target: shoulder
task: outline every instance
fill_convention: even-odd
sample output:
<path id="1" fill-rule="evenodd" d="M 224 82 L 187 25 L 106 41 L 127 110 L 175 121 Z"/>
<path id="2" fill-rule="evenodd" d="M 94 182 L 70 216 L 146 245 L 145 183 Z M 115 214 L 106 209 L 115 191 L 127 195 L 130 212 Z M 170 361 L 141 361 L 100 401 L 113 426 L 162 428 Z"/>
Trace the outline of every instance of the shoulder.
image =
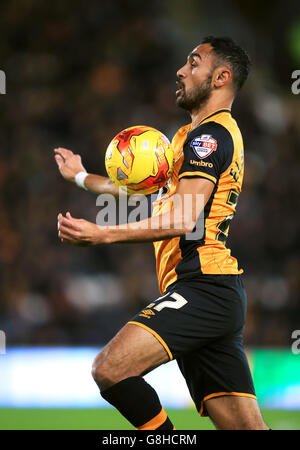
<path id="1" fill-rule="evenodd" d="M 212 154 L 217 155 L 223 159 L 232 156 L 234 148 L 233 138 L 231 132 L 223 125 L 214 121 L 210 121 L 200 125 L 200 126 L 188 133 L 185 143 L 186 150 L 189 149 L 193 151 L 199 158 L 205 158 Z"/>
<path id="2" fill-rule="evenodd" d="M 220 141 L 231 142 L 233 141 L 231 132 L 227 127 L 219 123 L 214 121 L 210 121 L 202 124 L 193 130 L 187 133 L 187 137 L 186 142 L 190 142 L 195 139 L 196 139 L 200 136 L 205 136 L 209 135 L 214 136 L 215 139 L 219 139 Z"/>

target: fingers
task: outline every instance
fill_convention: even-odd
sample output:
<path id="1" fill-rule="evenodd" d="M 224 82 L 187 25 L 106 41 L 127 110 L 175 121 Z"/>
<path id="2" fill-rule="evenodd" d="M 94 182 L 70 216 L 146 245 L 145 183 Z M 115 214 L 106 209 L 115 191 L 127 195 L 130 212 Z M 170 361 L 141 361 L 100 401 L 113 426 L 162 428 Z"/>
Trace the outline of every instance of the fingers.
<path id="1" fill-rule="evenodd" d="M 85 242 L 85 240 L 81 237 L 81 233 L 70 228 L 65 227 L 64 225 L 60 225 L 59 228 L 58 235 L 61 241 L 61 242 L 73 245 L 80 246 L 85 246 L 89 245 L 89 242 Z"/>
<path id="2" fill-rule="evenodd" d="M 56 162 L 59 168 L 61 168 L 61 167 L 64 162 L 64 160 L 61 155 L 57 154 L 56 153 L 55 158 Z"/>
<path id="3" fill-rule="evenodd" d="M 77 232 L 73 230 L 71 230 L 62 226 L 59 229 L 58 235 L 62 242 L 66 241 L 70 241 L 75 242 L 77 239 Z"/>
<path id="4" fill-rule="evenodd" d="M 75 219 L 71 216 L 69 212 L 68 212 L 65 217 L 60 213 L 57 218 L 58 220 L 58 230 L 62 230 L 63 227 L 66 230 L 72 230 L 77 232 L 81 231 L 81 227 L 79 225 L 78 220 L 80 219 Z"/>
<path id="5" fill-rule="evenodd" d="M 81 242 L 81 228 L 79 224 L 79 219 L 74 219 L 68 211 L 65 218 L 60 212 L 57 217 L 58 221 L 57 229 L 58 227 L 58 235 L 61 240 L 61 242 L 65 242 L 69 244 L 76 245 L 85 245 L 84 242 Z"/>
<path id="6" fill-rule="evenodd" d="M 79 232 L 73 228 L 65 221 L 62 215 L 61 217 L 58 221 L 58 235 L 61 241 L 61 242 L 65 242 L 71 244 L 75 244 L 78 238 Z"/>
<path id="7" fill-rule="evenodd" d="M 55 154 L 61 156 L 65 161 L 68 158 L 72 157 L 75 154 L 72 151 L 64 148 L 58 147 L 60 148 L 55 148 L 54 151 Z"/>
<path id="8" fill-rule="evenodd" d="M 57 226 L 58 230 L 58 236 L 62 242 L 74 245 L 81 246 L 85 246 L 90 245 L 90 240 L 86 234 L 86 221 L 82 219 L 74 219 L 71 215 L 68 211 L 64 217 L 60 212 L 57 217 L 58 222 Z"/>

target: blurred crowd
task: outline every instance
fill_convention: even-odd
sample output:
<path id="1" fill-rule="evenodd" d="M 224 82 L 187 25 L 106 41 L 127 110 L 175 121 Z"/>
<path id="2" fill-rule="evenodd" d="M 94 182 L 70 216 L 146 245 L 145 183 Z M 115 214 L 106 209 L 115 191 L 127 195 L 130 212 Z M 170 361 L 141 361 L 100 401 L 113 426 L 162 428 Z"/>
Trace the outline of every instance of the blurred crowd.
<path id="1" fill-rule="evenodd" d="M 300 329 L 300 213 L 299 205 L 300 135 L 299 96 L 291 93 L 291 72 L 300 68 L 299 51 L 288 36 L 297 35 L 296 16 L 292 11 L 285 11 L 285 22 L 281 23 L 282 8 L 275 1 L 267 24 L 254 14 L 248 1 L 243 8 L 236 1 L 220 2 L 218 16 L 214 15 L 213 5 L 203 1 L 156 0 L 146 3 L 135 0 L 95 1 L 54 1 L 49 4 L 32 0 L 6 0 L 0 4 L 0 68 L 6 72 L 6 95 L 0 95 L 0 328 L 6 333 L 8 345 L 102 345 L 141 308 L 159 295 L 152 244 L 120 244 L 90 248 L 77 248 L 63 245 L 57 237 L 56 218 L 59 212 L 71 211 L 72 215 L 94 221 L 98 212 L 96 197 L 63 180 L 58 172 L 52 150 L 60 145 L 81 154 L 84 165 L 89 172 L 105 175 L 104 156 L 107 146 L 114 135 L 128 126 L 144 124 L 158 128 L 171 139 L 178 128 L 189 121 L 189 117 L 175 106 L 175 73 L 185 61 L 187 53 L 207 34 L 230 35 L 247 48 L 254 63 L 252 74 L 233 107 L 233 115 L 237 120 L 244 137 L 246 173 L 236 216 L 232 223 L 228 245 L 244 270 L 243 279 L 248 293 L 248 316 L 244 336 L 246 346 L 290 346 L 292 330 Z M 279 23 L 282 37 L 274 41 Z M 261 12 L 266 13 L 267 1 Z"/>

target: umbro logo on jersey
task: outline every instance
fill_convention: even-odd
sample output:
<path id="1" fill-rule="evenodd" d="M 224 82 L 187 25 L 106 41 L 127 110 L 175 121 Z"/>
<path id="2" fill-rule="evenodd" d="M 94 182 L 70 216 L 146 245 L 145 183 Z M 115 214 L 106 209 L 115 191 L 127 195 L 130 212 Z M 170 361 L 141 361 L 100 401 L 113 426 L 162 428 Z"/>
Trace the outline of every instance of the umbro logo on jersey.
<path id="1" fill-rule="evenodd" d="M 213 168 L 213 164 L 209 162 L 205 162 L 201 160 L 202 161 L 191 160 L 188 162 L 192 165 L 197 165 L 197 166 Z"/>
<path id="2" fill-rule="evenodd" d="M 193 149 L 196 155 L 201 159 L 208 157 L 211 153 L 217 149 L 217 141 L 209 135 L 204 134 L 200 136 L 193 139 L 190 145 Z"/>
<path id="3" fill-rule="evenodd" d="M 150 317 L 155 315 L 155 312 L 150 309 L 144 309 L 139 315 L 139 316 L 144 317 L 148 319 L 150 319 Z"/>

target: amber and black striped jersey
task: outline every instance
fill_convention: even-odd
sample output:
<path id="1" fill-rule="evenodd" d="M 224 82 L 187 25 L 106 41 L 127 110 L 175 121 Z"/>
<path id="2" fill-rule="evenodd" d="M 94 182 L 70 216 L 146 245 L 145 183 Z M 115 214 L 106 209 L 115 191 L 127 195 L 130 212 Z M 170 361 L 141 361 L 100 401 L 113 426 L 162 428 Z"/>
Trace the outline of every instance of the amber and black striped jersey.
<path id="1" fill-rule="evenodd" d="M 198 239 L 187 240 L 185 236 L 154 242 L 157 273 L 160 291 L 164 293 L 167 287 L 178 279 L 196 276 L 200 274 L 238 274 L 243 272 L 238 266 L 237 260 L 232 255 L 226 244 L 230 222 L 234 215 L 239 194 L 241 190 L 244 170 L 244 154 L 242 137 L 236 121 L 232 118 L 230 110 L 224 109 L 215 112 L 202 120 L 196 129 L 191 130 L 191 124 L 181 127 L 173 138 L 172 143 L 174 154 L 174 167 L 172 175 L 166 187 L 162 188 L 167 192 L 158 197 L 153 206 L 153 215 L 162 214 L 173 208 L 172 199 L 180 179 L 184 177 L 203 177 L 209 179 L 215 185 L 211 196 L 204 209 L 204 234 Z"/>

